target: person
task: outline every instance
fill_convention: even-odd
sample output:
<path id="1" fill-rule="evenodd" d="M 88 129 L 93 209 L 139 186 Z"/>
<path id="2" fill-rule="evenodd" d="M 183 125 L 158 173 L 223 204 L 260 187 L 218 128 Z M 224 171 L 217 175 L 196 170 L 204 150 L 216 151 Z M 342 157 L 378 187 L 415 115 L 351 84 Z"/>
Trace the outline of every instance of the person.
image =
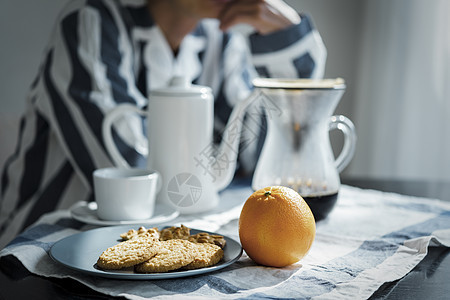
<path id="1" fill-rule="evenodd" d="M 252 89 L 251 80 L 257 76 L 294 78 L 301 77 L 319 78 L 323 76 L 326 56 L 326 49 L 308 14 L 300 14 L 280 0 L 78 0 L 69 3 L 59 16 L 37 76 L 31 86 L 25 113 L 21 121 L 16 151 L 5 164 L 3 172 L 0 208 L 0 248 L 4 247 L 10 240 L 45 213 L 58 209 L 68 208 L 78 201 L 93 201 L 92 172 L 98 168 L 112 166 L 113 162 L 105 150 L 101 132 L 102 121 L 106 113 L 121 103 L 132 103 L 140 107 L 145 107 L 150 90 L 166 86 L 174 75 L 184 75 L 193 83 L 212 87 L 215 98 L 215 134 L 221 131 L 235 103 L 248 96 Z M 115 124 L 114 138 L 123 156 L 134 166 L 145 166 L 145 159 L 138 150 L 145 139 L 141 116 L 128 116 Z M 238 24 L 247 24 L 255 30 L 247 38 L 232 28 Z"/>

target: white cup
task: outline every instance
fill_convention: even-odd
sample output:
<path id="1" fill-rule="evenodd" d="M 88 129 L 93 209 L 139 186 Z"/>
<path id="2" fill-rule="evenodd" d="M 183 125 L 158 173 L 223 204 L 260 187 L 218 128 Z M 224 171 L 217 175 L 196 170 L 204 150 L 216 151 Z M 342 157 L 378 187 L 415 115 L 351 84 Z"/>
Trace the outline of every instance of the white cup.
<path id="1" fill-rule="evenodd" d="M 153 215 L 156 195 L 160 189 L 161 181 L 160 175 L 157 171 L 133 168 L 129 169 L 113 168 L 96 169 L 93 173 L 95 202 L 97 202 L 97 214 L 100 219 L 112 221 L 141 220 L 148 219 Z"/>

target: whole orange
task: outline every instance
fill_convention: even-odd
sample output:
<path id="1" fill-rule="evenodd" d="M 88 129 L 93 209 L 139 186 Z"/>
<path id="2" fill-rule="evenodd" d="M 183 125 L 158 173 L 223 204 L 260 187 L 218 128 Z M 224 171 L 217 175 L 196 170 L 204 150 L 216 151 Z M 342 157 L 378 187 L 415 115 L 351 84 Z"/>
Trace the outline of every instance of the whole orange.
<path id="1" fill-rule="evenodd" d="M 243 248 L 250 258 L 254 260 L 258 264 L 275 267 L 283 267 L 297 262 L 305 256 L 311 247 L 315 237 L 315 219 L 308 205 L 297 192 L 287 187 L 277 186 L 273 186 L 261 189 L 253 193 L 246 201 L 241 212 L 239 220 L 239 236 Z"/>

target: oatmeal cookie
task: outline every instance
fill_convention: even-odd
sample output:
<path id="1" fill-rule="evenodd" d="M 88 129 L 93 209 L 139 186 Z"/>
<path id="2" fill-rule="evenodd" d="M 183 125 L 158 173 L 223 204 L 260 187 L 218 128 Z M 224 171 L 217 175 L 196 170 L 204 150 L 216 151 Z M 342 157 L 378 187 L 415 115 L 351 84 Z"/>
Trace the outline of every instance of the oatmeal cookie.
<path id="1" fill-rule="evenodd" d="M 194 261 L 195 255 L 195 244 L 190 242 L 186 240 L 176 239 L 171 239 L 173 240 L 161 241 L 160 243 L 162 247 L 160 249 L 158 253 L 147 261 L 144 262 L 135 266 L 135 271 L 141 273 L 155 273 L 166 272 L 178 269 L 189 264 Z"/>
<path id="2" fill-rule="evenodd" d="M 212 266 L 216 264 L 223 258 L 224 254 L 223 250 L 219 246 L 209 243 L 199 243 L 195 245 L 195 249 L 194 251 L 195 255 L 195 259 L 189 264 L 183 268 L 187 270 L 196 269 Z"/>
<path id="3" fill-rule="evenodd" d="M 116 270 L 133 266 L 146 261 L 156 255 L 160 250 L 160 243 L 157 238 L 149 234 L 144 234 L 120 243 L 105 250 L 100 256 L 97 262 L 97 266 L 106 270 Z"/>

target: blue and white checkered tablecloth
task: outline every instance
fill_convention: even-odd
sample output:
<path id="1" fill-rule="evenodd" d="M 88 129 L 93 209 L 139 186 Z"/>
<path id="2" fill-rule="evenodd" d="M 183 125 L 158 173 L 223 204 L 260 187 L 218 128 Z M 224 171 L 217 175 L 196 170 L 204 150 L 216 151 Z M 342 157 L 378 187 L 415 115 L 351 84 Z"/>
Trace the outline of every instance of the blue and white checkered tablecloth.
<path id="1" fill-rule="evenodd" d="M 0 256 L 15 255 L 31 273 L 46 277 L 63 278 L 72 278 L 104 294 L 132 299 L 159 298 L 260 298 L 365 299 L 371 296 L 383 283 L 399 279 L 409 272 L 425 257 L 429 246 L 450 247 L 450 202 L 354 188 L 344 185 L 341 189 L 336 207 L 326 220 L 317 223 L 316 239 L 308 255 L 298 263 L 284 268 L 271 268 L 256 265 L 244 254 L 236 263 L 220 271 L 193 277 L 168 280 L 138 281 L 110 279 L 88 276 L 69 269 L 53 261 L 48 254 L 50 247 L 60 239 L 76 233 L 94 228 L 71 219 L 69 211 L 58 211 L 45 216 L 19 236 L 0 252 Z M 243 203 L 253 191 L 249 187 L 239 185 L 221 192 L 221 206 L 208 214 L 180 216 L 169 225 L 184 224 L 192 228 L 218 232 L 238 240 L 238 219 Z"/>

